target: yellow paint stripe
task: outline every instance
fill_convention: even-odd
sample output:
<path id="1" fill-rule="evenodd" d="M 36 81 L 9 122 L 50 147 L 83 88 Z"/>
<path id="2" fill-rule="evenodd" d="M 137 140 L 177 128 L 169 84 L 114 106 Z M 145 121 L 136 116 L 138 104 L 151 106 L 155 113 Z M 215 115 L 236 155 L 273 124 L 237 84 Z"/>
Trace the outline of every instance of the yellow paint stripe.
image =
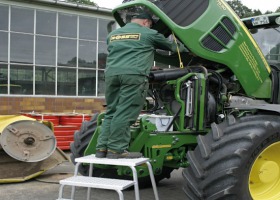
<path id="1" fill-rule="evenodd" d="M 166 144 L 168 145 L 153 145 L 152 147 L 153 149 L 166 148 L 170 148 L 171 146 L 171 144 Z"/>

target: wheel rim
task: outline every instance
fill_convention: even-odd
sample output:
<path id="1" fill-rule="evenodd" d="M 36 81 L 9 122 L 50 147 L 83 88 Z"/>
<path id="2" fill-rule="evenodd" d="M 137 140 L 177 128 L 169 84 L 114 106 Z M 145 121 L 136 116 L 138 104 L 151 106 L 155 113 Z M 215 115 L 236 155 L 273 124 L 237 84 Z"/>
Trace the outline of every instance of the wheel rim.
<path id="1" fill-rule="evenodd" d="M 249 188 L 251 195 L 254 200 L 264 200 L 262 199 L 271 200 L 276 200 L 280 199 L 280 158 L 279 154 L 280 150 L 280 141 L 271 145 L 264 149 L 256 159 L 251 169 L 249 179 Z"/>

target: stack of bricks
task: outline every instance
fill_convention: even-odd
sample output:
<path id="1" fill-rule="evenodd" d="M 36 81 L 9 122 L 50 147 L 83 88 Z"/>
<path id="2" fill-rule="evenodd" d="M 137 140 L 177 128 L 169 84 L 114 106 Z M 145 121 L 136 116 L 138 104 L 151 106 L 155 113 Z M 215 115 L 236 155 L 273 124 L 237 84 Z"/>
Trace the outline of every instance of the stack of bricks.
<path id="1" fill-rule="evenodd" d="M 0 115 L 13 115 L 17 114 L 21 112 L 40 112 L 44 113 L 61 112 L 73 112 L 74 109 L 78 113 L 85 113 L 90 114 L 94 113 L 99 112 L 99 113 L 104 111 L 104 106 L 105 100 L 101 98 L 60 98 L 38 97 L 0 97 Z"/>

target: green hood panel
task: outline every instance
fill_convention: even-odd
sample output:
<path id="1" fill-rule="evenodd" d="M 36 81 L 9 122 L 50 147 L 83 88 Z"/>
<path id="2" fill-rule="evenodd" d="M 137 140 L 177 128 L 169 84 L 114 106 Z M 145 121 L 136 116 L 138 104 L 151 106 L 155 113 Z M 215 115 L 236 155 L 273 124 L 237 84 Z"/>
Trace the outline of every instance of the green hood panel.
<path id="1" fill-rule="evenodd" d="M 153 27 L 155 29 L 167 36 L 172 32 L 176 35 L 179 40 L 194 54 L 204 59 L 223 64 L 229 68 L 240 82 L 244 90 L 248 96 L 253 96 L 259 98 L 270 98 L 271 94 L 271 88 L 267 87 L 271 81 L 269 77 L 271 70 L 260 49 L 248 30 L 243 23 L 225 1 L 221 0 L 198 1 L 194 0 L 177 0 L 176 3 L 170 4 L 169 1 L 155 1 L 155 4 L 145 0 L 136 0 L 121 5 L 113 10 L 113 16 L 122 27 L 125 23 L 123 16 L 125 8 L 127 17 L 130 11 L 137 7 L 134 11 L 140 8 L 152 12 L 157 20 Z M 201 9 L 193 9 L 194 13 L 190 13 L 192 6 L 196 6 Z M 264 92 L 260 91 L 260 88 L 265 88 Z M 185 8 L 185 12 L 181 12 L 182 8 Z M 179 21 L 180 18 L 186 21 Z M 171 10 L 168 6 L 172 6 Z"/>

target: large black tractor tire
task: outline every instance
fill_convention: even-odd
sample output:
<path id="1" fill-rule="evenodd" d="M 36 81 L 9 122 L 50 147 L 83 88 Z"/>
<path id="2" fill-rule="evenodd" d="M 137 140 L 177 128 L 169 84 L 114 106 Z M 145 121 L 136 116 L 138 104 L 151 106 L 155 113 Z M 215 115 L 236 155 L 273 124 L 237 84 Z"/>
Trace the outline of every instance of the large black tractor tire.
<path id="1" fill-rule="evenodd" d="M 98 114 L 97 114 L 92 117 L 90 121 L 84 121 L 81 126 L 80 130 L 76 131 L 74 135 L 74 142 L 71 143 L 70 146 L 71 153 L 70 158 L 73 164 L 75 164 L 75 158 L 81 157 L 84 156 L 84 152 L 86 149 L 97 127 L 97 120 Z M 116 178 L 121 179 L 132 179 L 132 177 L 128 176 L 121 176 L 121 177 L 117 175 L 117 171 L 114 169 L 96 169 L 96 167 L 93 171 L 93 176 L 98 177 Z M 170 178 L 170 175 L 173 170 L 173 168 L 163 167 L 161 174 L 157 175 L 155 175 L 155 181 L 158 182 L 161 180 L 165 178 Z M 139 178 L 139 185 L 142 189 L 143 188 L 151 186 L 150 176 L 145 176 L 147 177 Z M 83 176 L 88 176 L 89 172 L 89 166 L 87 165 L 80 165 L 78 170 L 80 174 L 85 175 Z"/>
<path id="2" fill-rule="evenodd" d="M 252 199 L 257 200 L 280 200 L 280 158 L 279 154 L 280 150 L 280 117 L 268 115 L 257 115 L 253 116 L 248 116 L 237 119 L 230 115 L 223 123 L 217 125 L 214 122 L 211 126 L 211 130 L 206 136 L 198 136 L 198 145 L 194 151 L 188 152 L 187 156 L 190 166 L 183 170 L 184 185 L 183 189 L 186 195 L 188 200 L 248 200 Z"/>
<path id="3" fill-rule="evenodd" d="M 70 158 L 73 164 L 75 164 L 75 158 L 78 158 L 84 156 L 84 152 L 86 149 L 97 127 L 97 120 L 98 114 L 94 114 L 90 120 L 91 121 L 84 121 L 81 126 L 80 130 L 75 131 L 74 136 L 74 143 L 73 141 L 70 145 L 70 149 L 71 153 Z M 89 166 L 87 165 L 80 165 L 79 168 L 79 173 L 80 173 L 85 176 L 89 174 Z"/>

